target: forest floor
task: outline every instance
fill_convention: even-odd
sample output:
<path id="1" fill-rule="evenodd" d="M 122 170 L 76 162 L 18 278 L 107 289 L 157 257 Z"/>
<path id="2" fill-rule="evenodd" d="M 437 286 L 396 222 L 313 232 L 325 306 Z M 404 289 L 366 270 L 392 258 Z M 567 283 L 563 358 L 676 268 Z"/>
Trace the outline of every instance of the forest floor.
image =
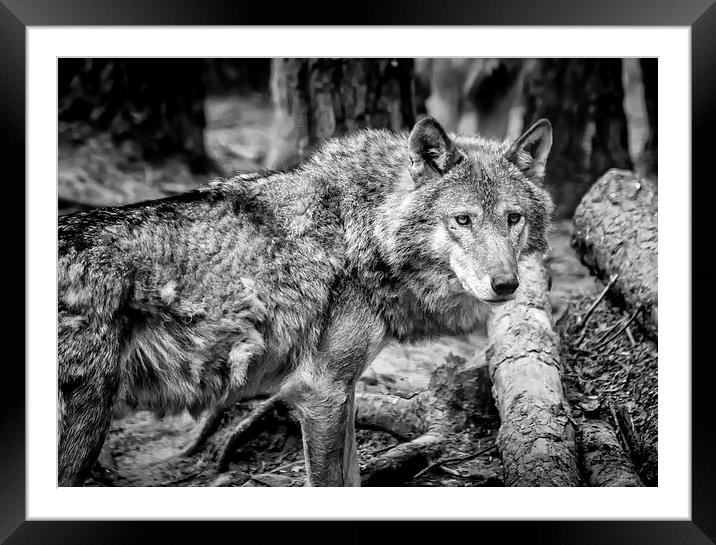
<path id="1" fill-rule="evenodd" d="M 205 135 L 206 148 L 216 164 L 216 172 L 197 177 L 178 159 L 169 159 L 160 164 L 149 165 L 141 161 L 131 144 L 116 146 L 107 135 L 92 133 L 80 125 L 59 124 L 58 211 L 62 214 L 87 207 L 123 204 L 180 193 L 197 187 L 216 177 L 263 167 L 270 140 L 271 115 L 269 106 L 262 97 L 211 97 L 207 102 L 207 129 Z M 214 469 L 215 451 L 191 460 L 179 455 L 196 439 L 206 417 L 195 420 L 187 414 L 158 419 L 145 410 L 114 420 L 98 465 L 88 486 L 301 486 L 305 479 L 300 431 L 288 413 L 275 412 L 259 435 L 237 450 L 227 473 L 217 474 Z M 446 337 L 422 346 L 387 345 L 360 380 L 357 391 L 409 396 L 426 388 L 432 371 L 450 354 L 470 359 L 486 347 L 487 336 L 483 329 L 462 337 Z M 638 356 L 617 367 L 617 373 L 594 367 L 603 360 L 592 358 L 583 362 L 569 350 L 566 385 L 577 411 L 614 391 L 640 408 L 647 404 L 637 424 L 650 425 L 656 421 L 655 353 Z M 554 322 L 569 323 L 566 311 L 584 312 L 584 307 L 595 299 L 601 288 L 579 261 L 570 246 L 571 221 L 558 222 L 551 240 L 552 301 Z M 496 451 L 486 451 L 483 456 L 451 466 L 452 472 L 431 471 L 401 484 L 408 486 L 501 486 L 503 472 Z M 500 422 L 494 416 L 477 419 L 470 428 L 456 433 L 448 454 L 458 456 L 479 450 L 493 442 Z M 357 436 L 361 463 L 397 444 L 398 440 L 386 432 L 358 429 Z M 603 304 L 586 341 L 602 332 L 610 318 L 621 314 Z M 257 402 L 249 401 L 236 408 L 232 418 L 249 413 Z M 643 387 L 629 390 L 625 384 L 643 375 L 650 377 Z M 617 342 L 618 356 L 635 348 L 621 341 Z M 565 326 L 563 339 L 569 339 L 572 330 Z"/>

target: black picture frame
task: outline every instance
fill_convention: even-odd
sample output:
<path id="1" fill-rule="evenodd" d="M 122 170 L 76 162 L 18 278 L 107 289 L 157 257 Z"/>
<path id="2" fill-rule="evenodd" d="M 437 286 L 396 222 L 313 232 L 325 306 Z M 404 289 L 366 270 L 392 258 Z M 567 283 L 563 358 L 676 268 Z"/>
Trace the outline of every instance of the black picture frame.
<path id="1" fill-rule="evenodd" d="M 703 544 L 716 542 L 716 425 L 712 417 L 714 372 L 709 357 L 709 335 L 716 291 L 716 272 L 710 267 L 710 212 L 714 146 L 713 129 L 716 125 L 716 7 L 713 0 L 614 0 L 597 2 L 592 0 L 502 0 L 496 3 L 482 0 L 399 1 L 363 0 L 340 14 L 335 4 L 309 6 L 297 2 L 279 7 L 271 3 L 243 3 L 226 0 L 125 0 L 76 0 L 69 2 L 46 0 L 0 0 L 0 117 L 3 194 L 6 205 L 1 213 L 3 258 L 0 273 L 3 306 L 0 315 L 5 346 L 0 385 L 0 540 L 8 544 L 92 544 L 160 542 L 201 543 L 220 532 L 230 539 L 243 540 L 262 532 L 273 541 L 283 538 L 358 542 L 391 539 L 397 530 L 402 541 L 427 537 L 436 532 L 502 542 L 592 544 Z M 66 25 L 223 25 L 227 24 L 434 25 L 482 25 L 687 26 L 691 28 L 692 94 L 692 236 L 692 285 L 699 302 L 691 308 L 692 336 L 692 519 L 688 521 L 580 521 L 478 522 L 432 523 L 428 529 L 423 522 L 402 523 L 398 529 L 392 522 L 322 522 L 317 529 L 315 522 L 233 522 L 25 521 L 25 323 L 26 272 L 25 267 L 25 34 L 27 26 Z M 692 298 L 687 286 L 660 286 L 664 289 L 679 289 Z M 664 180 L 660 183 L 678 183 L 687 188 L 688 180 Z M 687 365 L 691 362 L 662 362 L 666 365 Z"/>

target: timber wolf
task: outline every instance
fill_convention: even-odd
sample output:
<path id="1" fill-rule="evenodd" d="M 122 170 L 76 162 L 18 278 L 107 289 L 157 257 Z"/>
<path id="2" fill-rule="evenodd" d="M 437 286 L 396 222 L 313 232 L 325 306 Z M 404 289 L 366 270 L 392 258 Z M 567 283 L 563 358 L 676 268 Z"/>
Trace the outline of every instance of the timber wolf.
<path id="1" fill-rule="evenodd" d="M 387 340 L 407 343 L 471 331 L 493 306 L 511 299 L 518 286 L 517 262 L 522 255 L 545 250 L 552 201 L 540 184 L 552 140 L 551 125 L 543 119 L 510 145 L 473 137 L 450 135 L 431 117 L 418 122 L 409 135 L 369 129 L 329 141 L 301 165 L 289 171 L 242 174 L 188 194 L 133 205 L 79 212 L 58 219 L 59 486 L 82 485 L 100 452 L 116 402 L 169 414 L 187 410 L 196 415 L 206 408 L 258 392 L 277 391 L 296 408 L 302 427 L 309 485 L 338 486 L 360 485 L 354 433 L 354 384 Z"/>

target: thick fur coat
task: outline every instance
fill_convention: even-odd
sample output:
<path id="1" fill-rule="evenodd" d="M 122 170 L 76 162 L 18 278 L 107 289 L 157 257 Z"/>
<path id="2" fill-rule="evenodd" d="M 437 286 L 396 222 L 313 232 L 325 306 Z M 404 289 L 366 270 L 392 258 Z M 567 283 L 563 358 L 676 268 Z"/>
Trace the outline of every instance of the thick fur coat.
<path id="1" fill-rule="evenodd" d="M 79 485 L 84 481 L 104 441 L 113 409 L 118 403 L 163 413 L 191 412 L 196 415 L 210 406 L 262 392 L 282 389 L 301 417 L 310 484 L 358 484 L 352 421 L 354 383 L 386 341 L 411 342 L 471 331 L 501 296 L 496 296 L 495 278 L 514 273 L 520 254 L 546 250 L 551 201 L 539 184 L 552 135 L 547 124 L 536 126 L 512 146 L 471 137 L 448 136 L 434 120 L 426 119 L 409 136 L 367 129 L 326 143 L 304 163 L 291 170 L 240 175 L 185 195 L 133 205 L 77 213 L 59 218 L 58 326 L 59 380 L 59 485 Z M 520 215 L 521 228 L 509 223 Z"/>

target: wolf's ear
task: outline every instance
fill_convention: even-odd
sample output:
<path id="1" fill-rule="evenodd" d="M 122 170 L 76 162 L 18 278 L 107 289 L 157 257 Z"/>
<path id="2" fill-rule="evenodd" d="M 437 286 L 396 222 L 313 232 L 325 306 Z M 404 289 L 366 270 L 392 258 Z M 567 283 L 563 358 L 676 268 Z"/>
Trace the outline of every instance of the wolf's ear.
<path id="1" fill-rule="evenodd" d="M 409 169 L 410 174 L 416 186 L 420 185 L 429 180 L 441 177 L 454 165 L 459 155 L 454 144 L 440 124 L 434 119 L 427 116 L 414 125 L 408 139 L 408 145 L 411 162 Z"/>
<path id="2" fill-rule="evenodd" d="M 540 119 L 511 145 L 505 156 L 528 176 L 537 180 L 541 180 L 544 175 L 546 161 L 552 145 L 552 128 L 550 122 L 546 119 Z"/>

